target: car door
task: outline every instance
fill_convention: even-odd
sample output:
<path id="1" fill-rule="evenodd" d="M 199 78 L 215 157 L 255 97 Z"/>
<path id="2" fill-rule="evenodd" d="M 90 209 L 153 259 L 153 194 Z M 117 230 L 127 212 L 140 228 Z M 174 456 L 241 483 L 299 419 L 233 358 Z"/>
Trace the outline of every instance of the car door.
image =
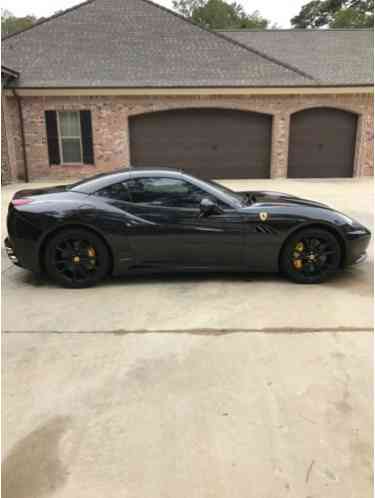
<path id="1" fill-rule="evenodd" d="M 138 177 L 123 181 L 122 188 L 126 189 L 126 194 L 115 200 L 116 206 L 146 221 L 146 225 L 140 224 L 132 227 L 129 233 L 129 242 L 138 265 L 189 267 L 238 267 L 243 265 L 245 228 L 243 215 L 238 211 L 217 198 L 213 198 L 220 208 L 220 212 L 214 213 L 208 216 L 201 216 L 200 203 L 203 197 L 214 197 L 209 193 L 184 179 L 171 177 Z"/>

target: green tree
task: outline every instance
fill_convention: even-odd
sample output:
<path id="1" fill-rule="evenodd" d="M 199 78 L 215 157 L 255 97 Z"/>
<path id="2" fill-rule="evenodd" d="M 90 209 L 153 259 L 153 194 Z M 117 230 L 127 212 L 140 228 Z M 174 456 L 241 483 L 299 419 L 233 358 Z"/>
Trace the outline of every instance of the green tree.
<path id="1" fill-rule="evenodd" d="M 335 13 L 334 17 L 329 24 L 329 27 L 336 28 L 343 28 L 347 27 L 358 28 L 374 28 L 374 4 L 373 0 L 369 0 L 362 2 L 352 2 L 352 5 L 342 8 Z"/>
<path id="2" fill-rule="evenodd" d="M 201 7 L 205 5 L 205 0 L 173 0 L 172 3 L 174 9 L 181 14 L 186 17 L 191 19 L 192 14 L 194 10 Z"/>
<path id="3" fill-rule="evenodd" d="M 261 17 L 260 13 L 256 11 L 251 14 L 246 14 L 241 5 L 235 2 L 229 4 L 223 0 L 174 0 L 173 3 L 175 9 L 180 13 L 194 22 L 208 29 L 266 29 L 269 25 L 269 21 Z"/>
<path id="4" fill-rule="evenodd" d="M 333 28 L 350 27 L 356 27 L 360 28 L 373 27 L 374 21 L 374 13 L 373 15 L 374 4 L 374 0 L 313 0 L 302 6 L 298 15 L 291 19 L 291 24 L 296 28 L 312 28 L 329 27 Z"/>
<path id="5" fill-rule="evenodd" d="M 6 10 L 2 10 L 1 15 L 1 26 L 2 36 L 5 36 L 14 32 L 25 29 L 33 25 L 38 20 L 35 16 L 31 15 L 26 16 L 22 17 L 17 17 L 13 15 L 10 11 Z"/>

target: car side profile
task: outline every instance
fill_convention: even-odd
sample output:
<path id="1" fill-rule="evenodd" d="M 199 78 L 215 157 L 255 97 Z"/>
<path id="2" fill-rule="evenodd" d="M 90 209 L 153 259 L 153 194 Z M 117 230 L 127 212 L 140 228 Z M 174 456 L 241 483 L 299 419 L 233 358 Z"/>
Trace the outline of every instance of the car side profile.
<path id="1" fill-rule="evenodd" d="M 63 286 L 75 288 L 91 286 L 108 276 L 135 273 L 173 271 L 215 271 L 280 272 L 293 281 L 299 283 L 318 283 L 326 280 L 342 268 L 364 260 L 371 235 L 370 231 L 358 222 L 324 204 L 277 192 L 259 191 L 235 192 L 213 181 L 203 181 L 176 169 L 128 168 L 116 172 L 98 175 L 74 184 L 40 189 L 20 190 L 10 202 L 7 219 L 8 235 L 4 243 L 10 259 L 16 264 L 31 271 L 45 274 Z"/>

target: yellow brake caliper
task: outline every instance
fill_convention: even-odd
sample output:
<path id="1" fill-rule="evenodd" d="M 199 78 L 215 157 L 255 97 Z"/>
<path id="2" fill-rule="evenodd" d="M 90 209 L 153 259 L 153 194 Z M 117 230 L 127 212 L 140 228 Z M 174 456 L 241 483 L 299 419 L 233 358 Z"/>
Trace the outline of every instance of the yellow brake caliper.
<path id="1" fill-rule="evenodd" d="M 96 263 L 96 253 L 94 248 L 93 247 L 89 247 L 88 250 L 88 255 L 90 259 L 91 268 L 95 268 L 94 267 Z"/>
<path id="2" fill-rule="evenodd" d="M 299 270 L 303 267 L 303 263 L 301 257 L 301 253 L 302 253 L 304 249 L 304 245 L 302 242 L 298 242 L 295 247 L 294 249 L 293 256 L 293 266 L 298 270 Z"/>

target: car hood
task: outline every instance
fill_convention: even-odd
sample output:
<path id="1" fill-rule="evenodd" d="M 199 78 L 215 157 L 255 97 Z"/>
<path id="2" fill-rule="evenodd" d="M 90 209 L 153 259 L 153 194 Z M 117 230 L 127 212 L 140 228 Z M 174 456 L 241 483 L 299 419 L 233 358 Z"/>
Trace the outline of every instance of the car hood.
<path id="1" fill-rule="evenodd" d="M 249 197 L 252 201 L 252 205 L 256 203 L 261 204 L 265 206 L 272 206 L 289 204 L 290 205 L 297 205 L 315 207 L 319 208 L 332 209 L 327 205 L 319 202 L 297 197 L 287 193 L 271 191 L 242 191 L 241 194 Z"/>

